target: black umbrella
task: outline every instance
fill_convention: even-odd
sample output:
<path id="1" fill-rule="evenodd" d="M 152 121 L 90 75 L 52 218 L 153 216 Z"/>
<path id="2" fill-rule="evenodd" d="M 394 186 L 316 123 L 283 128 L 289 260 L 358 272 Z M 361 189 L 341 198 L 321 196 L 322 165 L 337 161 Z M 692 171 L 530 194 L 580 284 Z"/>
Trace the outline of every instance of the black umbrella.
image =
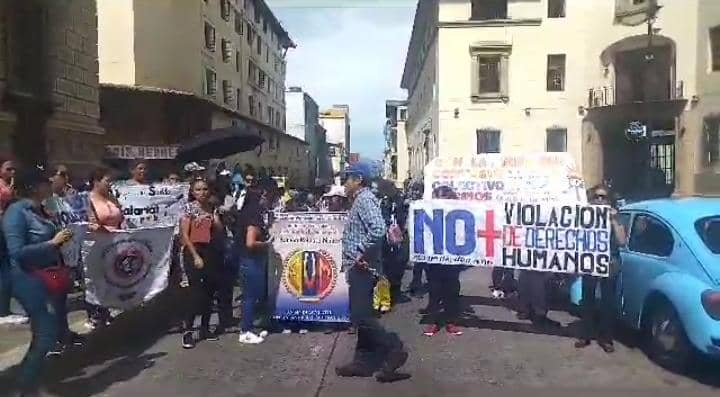
<path id="1" fill-rule="evenodd" d="M 253 150 L 265 141 L 262 137 L 248 132 L 238 127 L 228 127 L 226 128 L 216 129 L 206 132 L 200 133 L 181 143 L 176 158 L 182 161 L 197 161 L 223 158 L 234 154 Z"/>

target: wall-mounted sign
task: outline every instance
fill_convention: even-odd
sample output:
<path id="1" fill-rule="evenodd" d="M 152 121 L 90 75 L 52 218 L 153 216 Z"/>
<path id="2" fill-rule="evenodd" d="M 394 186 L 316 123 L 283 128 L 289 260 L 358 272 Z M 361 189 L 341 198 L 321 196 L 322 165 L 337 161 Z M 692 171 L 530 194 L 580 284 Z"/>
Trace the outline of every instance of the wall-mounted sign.
<path id="1" fill-rule="evenodd" d="M 646 138 L 647 134 L 647 126 L 643 124 L 639 121 L 633 121 L 628 124 L 625 130 L 626 136 L 628 139 L 636 141 L 642 139 Z"/>
<path id="2" fill-rule="evenodd" d="M 150 146 L 124 145 L 106 145 L 106 153 L 105 157 L 109 159 L 136 159 L 159 160 L 166 160 L 173 159 L 177 156 L 178 146 L 176 145 Z"/>

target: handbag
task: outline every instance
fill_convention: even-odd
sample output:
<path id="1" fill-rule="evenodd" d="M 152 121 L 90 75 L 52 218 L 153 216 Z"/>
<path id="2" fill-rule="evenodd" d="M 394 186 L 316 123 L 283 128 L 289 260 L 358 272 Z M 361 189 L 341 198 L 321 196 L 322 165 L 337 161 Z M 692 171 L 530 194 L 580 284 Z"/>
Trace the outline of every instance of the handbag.
<path id="1" fill-rule="evenodd" d="M 41 280 L 51 295 L 61 295 L 69 293 L 72 287 L 72 279 L 69 267 L 63 264 L 35 270 L 31 273 Z"/>

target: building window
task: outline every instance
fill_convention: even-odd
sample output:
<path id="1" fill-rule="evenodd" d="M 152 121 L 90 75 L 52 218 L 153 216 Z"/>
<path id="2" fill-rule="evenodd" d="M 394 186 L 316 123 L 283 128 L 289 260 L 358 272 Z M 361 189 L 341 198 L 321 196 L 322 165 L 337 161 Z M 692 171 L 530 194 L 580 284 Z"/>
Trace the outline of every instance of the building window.
<path id="1" fill-rule="evenodd" d="M 248 76 L 247 81 L 252 83 L 254 84 L 257 80 L 257 70 L 258 70 L 256 66 L 252 61 L 253 60 L 248 60 Z"/>
<path id="2" fill-rule="evenodd" d="M 705 137 L 706 149 L 705 151 L 707 166 L 714 167 L 720 164 L 720 119 L 706 119 L 704 123 Z"/>
<path id="3" fill-rule="evenodd" d="M 262 39 L 260 35 L 257 35 L 257 40 L 256 47 L 257 53 L 258 55 L 262 55 Z"/>
<path id="4" fill-rule="evenodd" d="M 261 18 L 259 10 L 257 6 L 257 3 L 255 3 L 256 7 L 254 9 L 254 19 L 255 23 L 259 25 L 261 21 Z"/>
<path id="5" fill-rule="evenodd" d="M 240 110 L 241 106 L 241 98 L 242 98 L 241 94 L 241 90 L 242 89 L 238 88 L 236 90 L 236 97 L 235 95 L 236 101 L 236 110 Z"/>
<path id="6" fill-rule="evenodd" d="M 547 60 L 547 91 L 564 91 L 565 87 L 565 68 L 566 54 L 556 54 L 554 55 L 548 55 Z"/>
<path id="7" fill-rule="evenodd" d="M 240 13 L 241 12 L 235 11 L 235 17 L 234 24 L 235 30 L 238 35 L 243 35 L 244 22 Z"/>
<path id="8" fill-rule="evenodd" d="M 221 41 L 222 56 L 223 62 L 228 62 L 231 60 L 233 51 L 231 43 L 229 40 L 223 38 Z"/>
<path id="9" fill-rule="evenodd" d="M 271 106 L 268 105 L 267 107 L 268 123 L 270 126 L 274 125 L 274 111 Z"/>
<path id="10" fill-rule="evenodd" d="M 204 34 L 205 34 L 205 48 L 211 51 L 215 51 L 216 39 L 215 31 L 214 27 L 207 22 L 205 22 Z"/>
<path id="11" fill-rule="evenodd" d="M 281 125 L 281 115 L 279 111 L 276 111 L 275 122 L 276 120 L 276 124 L 279 128 Z"/>
<path id="12" fill-rule="evenodd" d="M 226 21 L 230 21 L 231 11 L 231 6 L 229 0 L 220 0 L 221 14 L 222 18 Z"/>
<path id="13" fill-rule="evenodd" d="M 250 24 L 250 22 L 247 22 L 247 34 L 246 39 L 249 46 L 250 44 L 251 48 L 254 41 L 254 37 L 255 33 Z"/>
<path id="14" fill-rule="evenodd" d="M 488 153 L 500 153 L 500 143 L 501 131 L 492 129 L 480 129 L 476 131 L 477 139 L 477 154 Z"/>
<path id="15" fill-rule="evenodd" d="M 546 152 L 567 152 L 567 130 L 564 128 L 549 128 L 546 132 Z"/>
<path id="16" fill-rule="evenodd" d="M 548 0 L 548 18 L 565 18 L 565 10 L 566 4 L 565 0 Z"/>
<path id="17" fill-rule="evenodd" d="M 264 19 L 263 22 L 263 32 L 267 34 L 268 30 L 268 24 L 267 19 Z"/>
<path id="18" fill-rule="evenodd" d="M 508 96 L 508 67 L 510 46 L 503 46 L 500 48 L 471 48 L 472 59 L 471 94 L 473 100 L 505 100 Z"/>
<path id="19" fill-rule="evenodd" d="M 240 72 L 241 68 L 241 55 L 239 51 L 236 51 L 235 55 L 236 71 L 236 72 Z"/>
<path id="20" fill-rule="evenodd" d="M 232 102 L 233 98 L 233 89 L 229 80 L 223 80 L 222 82 L 223 94 L 223 101 L 225 104 L 229 104 Z"/>
<path id="21" fill-rule="evenodd" d="M 259 71 L 258 76 L 258 86 L 262 89 L 264 89 L 265 88 L 266 76 L 265 72 L 261 70 L 257 70 Z"/>
<path id="22" fill-rule="evenodd" d="M 633 0 L 633 5 L 639 5 L 644 4 L 646 0 Z"/>
<path id="23" fill-rule="evenodd" d="M 712 61 L 712 71 L 720 71 L 720 25 L 711 29 L 710 30 L 711 55 Z"/>
<path id="24" fill-rule="evenodd" d="M 269 59 L 270 49 L 268 45 L 266 45 L 265 48 L 265 58 L 267 63 L 269 63 Z"/>
<path id="25" fill-rule="evenodd" d="M 254 99 L 253 95 L 249 95 L 248 98 L 249 111 L 250 115 L 254 117 L 256 112 L 255 103 L 255 97 Z"/>
<path id="26" fill-rule="evenodd" d="M 217 88 L 217 78 L 216 74 L 213 70 L 206 68 L 205 71 L 205 81 L 206 95 L 211 96 L 215 96 Z"/>
<path id="27" fill-rule="evenodd" d="M 507 11 L 508 0 L 472 0 L 471 20 L 485 20 L 506 19 L 508 18 Z"/>

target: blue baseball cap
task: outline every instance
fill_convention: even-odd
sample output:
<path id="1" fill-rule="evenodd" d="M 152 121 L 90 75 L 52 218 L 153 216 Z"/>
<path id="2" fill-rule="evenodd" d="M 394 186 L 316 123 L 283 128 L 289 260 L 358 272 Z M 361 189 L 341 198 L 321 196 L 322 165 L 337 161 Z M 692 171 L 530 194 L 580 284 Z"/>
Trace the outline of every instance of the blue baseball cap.
<path id="1" fill-rule="evenodd" d="M 369 164 L 361 161 L 348 165 L 343 172 L 343 178 L 346 178 L 352 176 L 360 177 L 367 181 L 373 179 L 374 175 L 373 167 Z"/>

